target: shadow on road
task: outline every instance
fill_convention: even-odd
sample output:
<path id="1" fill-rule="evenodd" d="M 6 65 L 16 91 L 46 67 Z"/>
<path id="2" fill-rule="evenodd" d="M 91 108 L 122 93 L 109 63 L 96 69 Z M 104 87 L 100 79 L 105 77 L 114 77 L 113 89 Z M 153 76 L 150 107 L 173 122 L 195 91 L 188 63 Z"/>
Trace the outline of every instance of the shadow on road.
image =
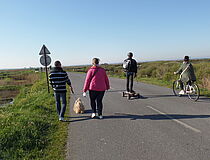
<path id="1" fill-rule="evenodd" d="M 177 97 L 173 95 L 140 95 L 140 97 L 131 97 L 130 101 L 131 100 L 140 99 L 146 99 L 155 98 L 159 98 L 164 97 L 162 98 L 169 97 Z"/>
<path id="2" fill-rule="evenodd" d="M 76 122 L 88 120 L 91 120 L 90 116 L 80 116 L 80 117 L 66 117 L 69 118 L 73 118 L 75 120 L 66 120 L 63 122 Z M 79 118 L 77 119 L 76 119 L 74 118 L 76 118 Z"/>
<path id="3" fill-rule="evenodd" d="M 85 115 L 88 114 L 92 113 L 92 111 L 90 108 L 89 110 L 85 110 L 85 113 L 84 114 L 80 114 L 77 116 L 65 117 L 69 119 L 75 119 L 73 120 L 67 120 L 64 122 L 76 122 L 80 121 L 89 120 L 91 119 L 89 114 L 89 116 Z"/>
<path id="4" fill-rule="evenodd" d="M 115 115 L 108 116 L 104 116 L 104 118 L 111 119 L 119 118 L 120 119 L 124 119 L 124 118 L 132 120 L 143 119 L 157 120 L 161 120 L 178 119 L 186 119 L 203 118 L 210 118 L 210 115 L 190 115 L 174 114 L 168 114 L 164 115 L 160 114 L 146 115 L 137 115 L 129 114 L 119 113 L 115 113 Z"/>
<path id="5" fill-rule="evenodd" d="M 195 118 L 199 119 L 206 118 L 210 118 L 210 115 L 190 115 L 174 114 L 168 114 L 164 115 L 160 114 L 144 115 L 129 114 L 121 113 L 116 113 L 113 115 L 106 115 L 105 114 L 104 119 L 124 119 L 137 120 L 142 119 L 159 120 L 163 120 L 180 119 L 195 119 Z M 73 117 L 66 117 L 74 120 L 67 120 L 64 122 L 76 122 L 88 120 L 93 120 L 90 117 L 90 115 L 88 116 L 84 114 L 84 115 Z"/>
<path id="6" fill-rule="evenodd" d="M 179 96 L 171 95 L 140 95 L 140 98 L 136 97 L 133 97 L 129 100 L 134 100 L 139 99 L 139 100 L 143 99 L 158 98 L 174 97 L 178 97 Z M 210 98 L 206 97 L 202 96 L 204 97 L 200 97 L 196 103 L 199 102 L 206 103 L 210 103 Z M 184 98 L 182 97 L 187 98 L 188 98 L 188 95 L 183 95 L 180 97 Z"/>

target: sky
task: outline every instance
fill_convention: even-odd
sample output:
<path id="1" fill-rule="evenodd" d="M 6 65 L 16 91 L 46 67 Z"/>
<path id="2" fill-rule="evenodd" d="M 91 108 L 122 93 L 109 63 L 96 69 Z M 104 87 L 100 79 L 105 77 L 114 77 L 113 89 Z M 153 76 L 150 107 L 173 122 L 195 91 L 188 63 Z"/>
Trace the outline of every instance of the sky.
<path id="1" fill-rule="evenodd" d="M 120 63 L 126 58 L 129 51 L 134 52 L 134 59 L 140 62 L 144 61 L 167 60 L 171 60 L 182 59 L 186 54 L 193 58 L 210 58 L 210 0 L 0 0 L 0 68 L 41 67 L 39 53 L 43 44 L 49 49 L 53 67 L 54 61 L 59 60 L 65 66 L 90 64 L 93 57 L 99 57 L 102 63 Z"/>

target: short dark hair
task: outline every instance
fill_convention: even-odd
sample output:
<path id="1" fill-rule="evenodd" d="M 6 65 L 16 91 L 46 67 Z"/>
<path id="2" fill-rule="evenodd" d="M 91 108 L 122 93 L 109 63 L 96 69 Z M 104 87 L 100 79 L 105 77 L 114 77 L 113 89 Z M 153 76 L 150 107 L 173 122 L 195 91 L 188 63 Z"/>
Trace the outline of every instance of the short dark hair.
<path id="1" fill-rule="evenodd" d="M 133 53 L 132 52 L 128 52 L 128 54 L 126 54 L 130 57 L 133 57 Z"/>
<path id="2" fill-rule="evenodd" d="M 61 66 L 61 62 L 59 61 L 55 61 L 54 65 L 56 66 L 54 67 L 58 67 Z"/>
<path id="3" fill-rule="evenodd" d="M 99 64 L 100 59 L 98 58 L 93 58 L 92 61 L 93 64 Z"/>
<path id="4" fill-rule="evenodd" d="M 184 61 L 189 61 L 189 56 L 185 56 L 184 59 Z"/>

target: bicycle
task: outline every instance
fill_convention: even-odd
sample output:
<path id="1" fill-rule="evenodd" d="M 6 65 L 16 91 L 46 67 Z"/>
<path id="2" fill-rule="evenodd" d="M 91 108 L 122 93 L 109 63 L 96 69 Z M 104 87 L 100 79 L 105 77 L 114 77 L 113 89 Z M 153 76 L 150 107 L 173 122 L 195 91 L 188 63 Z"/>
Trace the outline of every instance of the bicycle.
<path id="1" fill-rule="evenodd" d="M 184 95 L 188 95 L 188 98 L 194 101 L 197 101 L 199 98 L 200 94 L 200 90 L 198 86 L 195 82 L 191 82 L 191 84 L 187 84 L 183 83 L 183 89 L 185 94 Z M 173 83 L 173 92 L 175 96 L 177 96 L 181 97 L 183 95 L 181 94 L 178 93 L 182 90 L 181 88 L 180 81 L 182 80 L 178 79 L 180 80 L 175 80 Z"/>

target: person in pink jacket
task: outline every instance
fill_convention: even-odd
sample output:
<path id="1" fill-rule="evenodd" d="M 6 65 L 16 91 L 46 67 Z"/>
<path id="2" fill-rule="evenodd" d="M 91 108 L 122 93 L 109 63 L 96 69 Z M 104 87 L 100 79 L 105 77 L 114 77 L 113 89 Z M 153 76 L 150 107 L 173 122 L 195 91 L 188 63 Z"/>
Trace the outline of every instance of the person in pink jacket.
<path id="1" fill-rule="evenodd" d="M 94 118 L 96 115 L 96 105 L 97 103 L 98 115 L 101 120 L 103 118 L 102 113 L 103 106 L 102 102 L 104 94 L 106 90 L 110 89 L 109 80 L 106 73 L 105 69 L 99 66 L 99 59 L 97 58 L 93 58 L 92 62 L 93 66 L 88 70 L 85 81 L 83 91 L 83 96 L 86 96 L 86 93 L 89 89 L 90 105 L 91 103 L 92 113 L 91 118 Z"/>

